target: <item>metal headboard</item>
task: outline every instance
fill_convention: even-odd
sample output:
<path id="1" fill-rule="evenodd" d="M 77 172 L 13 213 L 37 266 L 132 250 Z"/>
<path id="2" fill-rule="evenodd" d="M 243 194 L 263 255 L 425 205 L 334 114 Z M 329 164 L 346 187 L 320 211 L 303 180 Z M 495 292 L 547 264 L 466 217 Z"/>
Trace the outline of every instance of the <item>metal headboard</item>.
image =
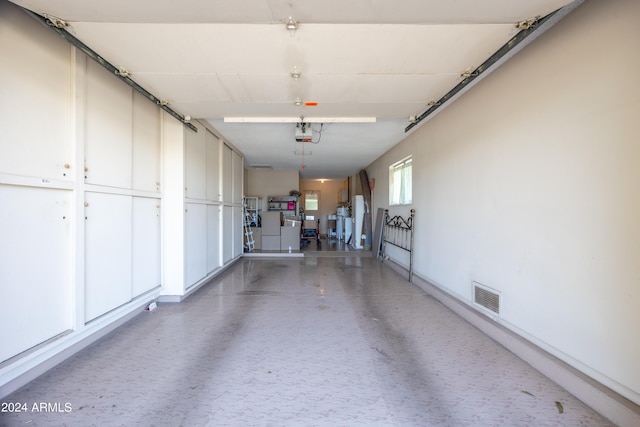
<path id="1" fill-rule="evenodd" d="M 389 215 L 389 210 L 385 208 L 385 213 L 383 233 L 382 249 L 383 261 L 385 257 L 386 245 L 389 244 L 397 247 L 409 252 L 409 281 L 413 280 L 413 265 L 414 225 L 415 209 L 411 209 L 410 216 L 406 219 L 398 215 L 391 217 Z"/>

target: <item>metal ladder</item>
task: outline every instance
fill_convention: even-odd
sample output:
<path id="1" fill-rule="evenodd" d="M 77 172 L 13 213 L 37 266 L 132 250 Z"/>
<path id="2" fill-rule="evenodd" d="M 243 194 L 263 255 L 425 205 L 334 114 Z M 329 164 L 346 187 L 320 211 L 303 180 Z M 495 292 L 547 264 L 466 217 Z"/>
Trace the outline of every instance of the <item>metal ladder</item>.
<path id="1" fill-rule="evenodd" d="M 245 252 L 252 252 L 255 247 L 255 242 L 253 234 L 253 230 L 251 228 L 252 220 L 251 216 L 248 211 L 247 207 L 246 198 L 243 203 L 244 217 L 244 244 Z"/>

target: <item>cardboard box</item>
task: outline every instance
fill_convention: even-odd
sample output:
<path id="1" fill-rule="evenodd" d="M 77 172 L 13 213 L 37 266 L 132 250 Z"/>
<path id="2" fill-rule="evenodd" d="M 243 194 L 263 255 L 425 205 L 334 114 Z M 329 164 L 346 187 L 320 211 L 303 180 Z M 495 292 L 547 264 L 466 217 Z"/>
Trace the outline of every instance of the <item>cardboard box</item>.
<path id="1" fill-rule="evenodd" d="M 297 220 L 287 219 L 285 219 L 284 224 L 285 227 L 300 227 L 301 225 L 301 221 Z"/>
<path id="2" fill-rule="evenodd" d="M 305 220 L 304 223 L 303 228 L 306 229 L 316 229 L 317 227 L 317 222 L 314 220 Z"/>

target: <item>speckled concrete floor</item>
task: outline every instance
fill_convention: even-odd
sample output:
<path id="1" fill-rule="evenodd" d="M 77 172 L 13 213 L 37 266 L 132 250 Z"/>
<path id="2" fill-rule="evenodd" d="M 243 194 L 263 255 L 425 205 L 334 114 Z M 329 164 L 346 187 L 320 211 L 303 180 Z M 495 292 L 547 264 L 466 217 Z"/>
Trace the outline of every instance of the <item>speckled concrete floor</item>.
<path id="1" fill-rule="evenodd" d="M 121 328 L 3 400 L 7 402 L 41 402 L 58 403 L 62 412 L 0 413 L 0 425 L 61 426 L 523 426 L 609 426 L 604 419 L 396 273 L 370 257 L 307 257 L 299 258 L 242 259 L 223 275 L 180 304 L 161 304 L 157 310 L 143 313 Z"/>

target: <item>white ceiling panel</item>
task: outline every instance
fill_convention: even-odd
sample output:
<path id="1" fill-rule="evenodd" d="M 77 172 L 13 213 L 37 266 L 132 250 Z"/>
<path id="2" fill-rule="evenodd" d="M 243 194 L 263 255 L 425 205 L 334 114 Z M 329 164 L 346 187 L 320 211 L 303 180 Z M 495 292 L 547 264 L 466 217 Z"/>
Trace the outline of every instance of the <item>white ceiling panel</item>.
<path id="1" fill-rule="evenodd" d="M 40 14 L 46 13 L 66 21 L 72 34 L 114 65 L 129 70 L 133 79 L 180 114 L 209 120 L 223 137 L 241 149 L 246 157 L 246 164 L 270 164 L 274 167 L 299 169 L 304 178 L 342 178 L 355 173 L 404 138 L 409 116 L 422 114 L 430 101 L 439 99 L 463 80 L 462 73 L 480 65 L 518 32 L 516 22 L 547 14 L 571 2 L 567 0 L 483 0 L 291 0 L 109 0 L 16 0 L 13 2 Z M 326 126 L 320 144 L 307 144 L 313 153 L 305 162 L 308 166 L 301 170 L 301 160 L 295 153 L 294 125 L 290 123 L 224 123 L 223 117 L 302 117 L 377 117 L 377 123 L 333 124 Z M 284 23 L 290 16 L 300 23 L 292 36 Z M 295 106 L 297 96 L 303 101 L 318 101 L 317 107 Z M 302 75 L 297 81 L 289 75 L 295 67 Z"/>
<path id="2" fill-rule="evenodd" d="M 389 25 L 338 25 L 310 24 L 292 37 L 280 27 L 269 25 L 142 24 L 73 23 L 73 34 L 115 64 L 123 66 L 133 72 L 200 73 L 288 74 L 296 65 L 302 73 L 354 73 L 361 74 L 382 73 L 387 74 L 428 73 L 460 71 L 461 64 L 466 64 L 463 69 L 483 61 L 517 32 L 513 24 L 457 25 L 440 25 L 436 26 L 416 25 L 399 26 Z"/>
<path id="3" fill-rule="evenodd" d="M 317 101 L 322 104 L 326 103 L 371 104 L 391 104 L 412 103 L 426 104 L 430 99 L 425 98 L 425 94 L 432 93 L 439 93 L 443 94 L 460 80 L 459 75 L 433 74 L 429 75 L 421 74 L 390 75 L 384 74 L 353 75 L 345 76 L 336 74 L 324 75 L 314 76 L 314 85 L 309 91 L 308 101 Z"/>
<path id="4" fill-rule="evenodd" d="M 327 22 L 348 24 L 371 23 L 424 24 L 461 23 L 509 23 L 539 15 L 544 15 L 569 3 L 567 0 L 485 0 L 481 2 L 474 0 L 354 0 L 347 2 L 340 0 L 306 0 L 302 1 L 282 0 L 218 0 L 214 1 L 192 0 L 171 1 L 165 0 L 111 0 L 107 2 L 96 0 L 17 0 L 13 2 L 36 12 L 49 13 L 69 21 L 154 23 L 177 22 L 236 23 L 263 23 L 284 22 L 290 15 L 302 22 Z"/>

